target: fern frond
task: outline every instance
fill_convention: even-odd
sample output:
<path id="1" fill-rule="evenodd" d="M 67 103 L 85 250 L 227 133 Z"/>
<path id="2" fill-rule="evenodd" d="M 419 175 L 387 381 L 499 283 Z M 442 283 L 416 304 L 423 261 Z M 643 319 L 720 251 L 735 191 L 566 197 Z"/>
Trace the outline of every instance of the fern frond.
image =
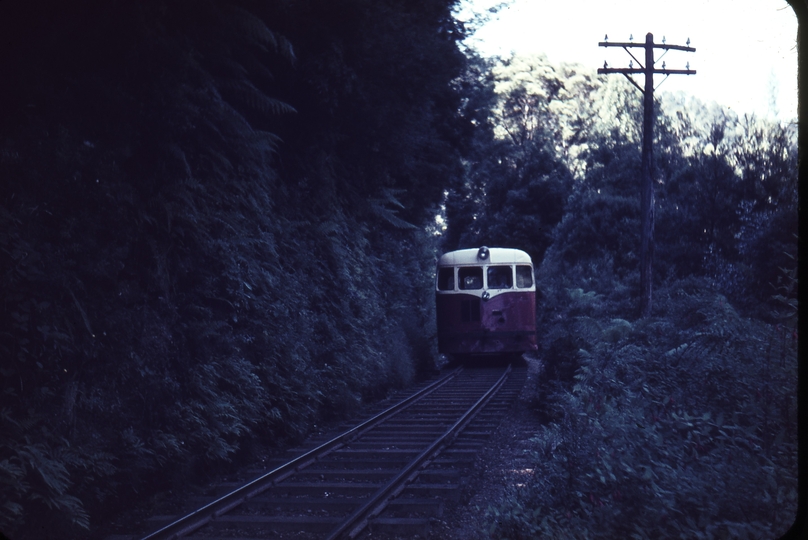
<path id="1" fill-rule="evenodd" d="M 277 114 L 297 113 L 296 109 L 290 105 L 284 102 L 268 96 L 263 92 L 258 89 L 251 83 L 245 80 L 239 81 L 226 81 L 221 83 L 222 89 L 240 104 L 242 104 L 253 110 L 266 114 Z"/>
<path id="2" fill-rule="evenodd" d="M 0 461 L 0 483 L 15 485 L 22 480 L 25 473 L 24 468 L 18 464 L 12 462 L 7 459 Z"/>
<path id="3" fill-rule="evenodd" d="M 88 531 L 90 525 L 89 520 L 89 516 L 85 510 L 80 499 L 72 495 L 62 494 L 53 499 L 50 504 L 62 511 L 67 515 L 72 523 Z"/>
<path id="4" fill-rule="evenodd" d="M 212 169 L 204 172 L 213 174 L 216 176 L 220 176 L 230 174 L 234 168 L 232 163 L 229 158 L 220 152 L 213 148 L 209 148 L 202 156 L 200 161 L 203 161 Z"/>
<path id="5" fill-rule="evenodd" d="M 373 198 L 369 200 L 370 210 L 377 217 L 399 229 L 416 229 L 416 226 L 404 220 L 397 216 L 397 210 L 387 207 L 390 205 L 402 210 L 405 206 L 397 199 L 397 195 L 404 190 L 398 190 L 383 188 L 381 198 Z"/>
<path id="6" fill-rule="evenodd" d="M 277 147 L 282 141 L 280 137 L 270 132 L 262 130 L 254 130 L 252 138 L 254 142 L 265 145 L 268 149 L 274 151 Z"/>
<path id="7" fill-rule="evenodd" d="M 232 22 L 234 33 L 265 50 L 267 45 L 275 51 L 281 54 L 290 61 L 295 61 L 295 56 L 291 43 L 283 36 L 269 29 L 261 19 L 252 13 L 245 9 L 231 4 L 226 6 L 232 16 Z"/>
<path id="8" fill-rule="evenodd" d="M 5 501 L 0 507 L 0 515 L 4 515 L 13 520 L 17 519 L 22 516 L 23 511 L 23 507 L 19 504 L 15 502 L 9 501 Z"/>
<path id="9" fill-rule="evenodd" d="M 39 475 L 49 489 L 58 494 L 64 493 L 70 485 L 69 474 L 64 465 L 60 462 L 47 455 L 47 450 L 44 445 L 38 443 L 25 445 L 17 450 L 17 455 L 23 463 L 24 463 Z"/>
<path id="10" fill-rule="evenodd" d="M 332 220 L 327 220 L 320 223 L 317 227 L 317 236 L 327 236 L 331 234 L 335 233 L 339 231 L 339 224 Z"/>

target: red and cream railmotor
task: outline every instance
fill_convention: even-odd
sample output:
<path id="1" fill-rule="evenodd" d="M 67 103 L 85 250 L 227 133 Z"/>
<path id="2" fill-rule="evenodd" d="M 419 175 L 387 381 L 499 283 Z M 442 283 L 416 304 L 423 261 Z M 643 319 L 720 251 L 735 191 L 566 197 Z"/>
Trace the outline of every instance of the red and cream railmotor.
<path id="1" fill-rule="evenodd" d="M 437 265 L 436 304 L 439 352 L 458 358 L 487 355 L 510 356 L 537 349 L 536 330 L 536 292 L 532 262 L 528 254 L 518 249 L 482 247 L 478 249 L 466 249 L 449 252 L 440 257 Z"/>

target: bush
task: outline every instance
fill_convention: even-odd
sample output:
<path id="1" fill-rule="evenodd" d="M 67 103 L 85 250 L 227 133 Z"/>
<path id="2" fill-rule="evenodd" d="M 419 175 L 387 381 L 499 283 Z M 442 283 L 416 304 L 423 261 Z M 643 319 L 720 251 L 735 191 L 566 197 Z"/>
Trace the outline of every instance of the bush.
<path id="1" fill-rule="evenodd" d="M 552 384 L 543 404 L 553 422 L 540 426 L 533 440 L 535 471 L 532 481 L 491 514 L 495 538 L 530 538 L 542 536 L 555 538 L 778 537 L 794 522 L 797 502 L 796 343 L 789 328 L 742 318 L 722 296 L 711 291 L 702 281 L 692 280 L 676 282 L 657 292 L 658 306 L 653 317 L 633 323 L 607 315 L 562 317 L 550 333 L 574 335 L 578 346 L 554 349 L 578 367 L 570 384 Z"/>

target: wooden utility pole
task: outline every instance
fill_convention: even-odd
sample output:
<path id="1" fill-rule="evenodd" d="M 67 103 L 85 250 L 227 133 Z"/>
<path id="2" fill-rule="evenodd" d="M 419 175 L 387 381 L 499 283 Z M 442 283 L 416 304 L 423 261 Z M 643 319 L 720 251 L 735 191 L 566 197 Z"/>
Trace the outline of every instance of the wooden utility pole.
<path id="1" fill-rule="evenodd" d="M 652 264 L 654 248 L 654 209 L 653 166 L 654 80 L 654 74 L 662 74 L 668 76 L 672 74 L 696 74 L 695 70 L 689 70 L 689 62 L 684 70 L 666 69 L 664 61 L 661 69 L 655 68 L 655 63 L 670 50 L 678 50 L 695 53 L 695 48 L 689 47 L 690 41 L 688 37 L 687 46 L 667 45 L 664 36 L 662 43 L 654 43 L 652 33 L 648 33 L 644 43 L 633 43 L 633 38 L 628 42 L 607 42 L 608 36 L 598 46 L 607 47 L 622 47 L 633 59 L 628 68 L 609 68 L 605 61 L 604 67 L 598 69 L 598 74 L 622 73 L 644 96 L 643 122 L 642 161 L 641 167 L 642 219 L 640 285 L 641 290 L 640 311 L 643 318 L 649 316 L 651 311 L 652 282 Z M 642 47 L 645 51 L 644 66 L 628 49 Z M 645 84 L 642 88 L 630 75 L 645 74 Z M 665 51 L 659 59 L 654 59 L 654 49 L 664 49 Z M 635 60 L 638 65 L 637 69 L 632 65 Z"/>

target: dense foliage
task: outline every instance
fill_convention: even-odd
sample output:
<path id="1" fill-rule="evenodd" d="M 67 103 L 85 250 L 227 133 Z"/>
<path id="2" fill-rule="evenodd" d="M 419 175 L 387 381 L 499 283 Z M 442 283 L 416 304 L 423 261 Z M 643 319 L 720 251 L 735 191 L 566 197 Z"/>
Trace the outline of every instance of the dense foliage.
<path id="1" fill-rule="evenodd" d="M 741 316 L 725 298 L 699 279 L 686 279 L 658 290 L 654 316 L 632 322 L 620 317 L 616 307 L 629 302 L 624 289 L 607 296 L 576 289 L 562 289 L 555 300 L 567 306 L 558 313 L 564 322 L 547 322 L 545 339 L 547 370 L 535 407 L 541 424 L 533 438 L 533 475 L 525 488 L 515 490 L 508 501 L 489 510 L 495 538 L 569 537 L 576 538 L 650 538 L 673 537 L 702 538 L 777 538 L 795 520 L 797 499 L 797 415 L 796 392 L 797 348 L 793 311 L 787 324 L 771 325 Z"/>
<path id="2" fill-rule="evenodd" d="M 430 277 L 434 248 L 422 225 L 442 196 L 441 183 L 458 173 L 462 132 L 453 80 L 464 66 L 449 0 L 334 0 L 109 2 L 83 0 L 58 5 L 50 2 L 3 3 L 1 18 L 4 115 L 0 119 L 0 299 L 0 351 L 4 358 L 0 375 L 0 530 L 21 538 L 87 534 L 108 510 L 130 495 L 170 483 L 242 456 L 257 441 L 270 445 L 305 432 L 317 419 L 340 414 L 406 380 L 432 363 Z"/>
<path id="3" fill-rule="evenodd" d="M 475 96 L 490 106 L 478 112 L 481 126 L 473 143 L 479 148 L 464 177 L 448 194 L 446 244 L 452 247 L 500 243 L 528 250 L 536 262 L 543 377 L 535 401 L 537 427 L 533 443 L 533 478 L 523 487 L 516 487 L 507 501 L 488 509 L 493 538 L 691 538 L 778 537 L 793 523 L 796 513 L 797 249 L 797 171 L 795 126 L 736 115 L 681 95 L 663 95 L 659 102 L 655 140 L 657 204 L 653 316 L 639 319 L 639 96 L 624 80 L 600 78 L 577 66 L 553 66 L 543 57 L 488 60 L 476 77 Z"/>

